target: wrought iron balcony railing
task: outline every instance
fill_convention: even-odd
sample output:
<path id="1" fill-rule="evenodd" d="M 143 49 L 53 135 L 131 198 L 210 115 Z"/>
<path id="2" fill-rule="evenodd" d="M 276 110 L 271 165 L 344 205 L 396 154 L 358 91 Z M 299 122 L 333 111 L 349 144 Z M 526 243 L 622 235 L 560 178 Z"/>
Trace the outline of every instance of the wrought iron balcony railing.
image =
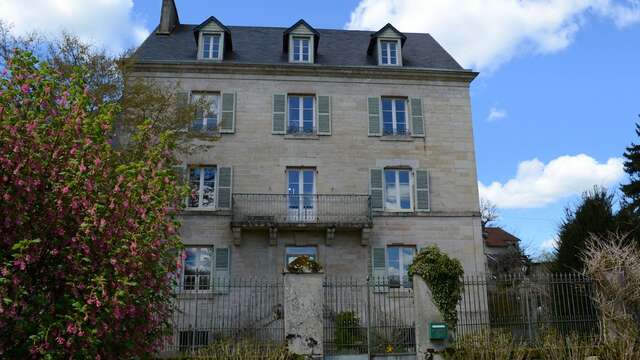
<path id="1" fill-rule="evenodd" d="M 297 226 L 304 225 L 339 226 L 364 227 L 370 225 L 372 221 L 369 195 L 332 195 L 316 194 L 300 195 L 278 194 L 245 194 L 233 194 L 233 202 L 232 223 L 241 226 L 270 226 L 293 225 Z"/>

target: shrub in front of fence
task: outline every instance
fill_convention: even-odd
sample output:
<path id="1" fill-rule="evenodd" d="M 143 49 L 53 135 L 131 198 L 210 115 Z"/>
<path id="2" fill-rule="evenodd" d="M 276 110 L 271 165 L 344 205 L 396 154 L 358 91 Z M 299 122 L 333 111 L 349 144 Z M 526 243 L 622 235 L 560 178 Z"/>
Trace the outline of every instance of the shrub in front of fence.
<path id="1" fill-rule="evenodd" d="M 334 336 L 337 350 L 343 353 L 352 352 L 357 354 L 367 352 L 367 341 L 366 334 L 360 326 L 360 319 L 354 311 L 343 311 L 336 315 Z"/>
<path id="2" fill-rule="evenodd" d="M 184 360 L 262 360 L 303 360 L 303 356 L 290 353 L 287 349 L 286 345 L 282 344 L 274 344 L 257 342 L 245 340 L 236 342 L 226 341 L 222 341 L 214 343 L 203 348 L 184 355 L 179 359 Z"/>

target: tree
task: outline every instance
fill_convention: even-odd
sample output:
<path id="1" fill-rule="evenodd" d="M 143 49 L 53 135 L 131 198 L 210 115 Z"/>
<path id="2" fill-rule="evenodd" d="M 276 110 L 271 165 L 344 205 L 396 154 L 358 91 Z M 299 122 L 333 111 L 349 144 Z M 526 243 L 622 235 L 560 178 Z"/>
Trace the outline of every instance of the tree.
<path id="1" fill-rule="evenodd" d="M 558 237 L 559 241 L 555 254 L 555 263 L 552 270 L 559 272 L 574 271 L 582 271 L 583 267 L 583 263 L 581 255 L 586 248 L 589 240 L 593 235 L 597 236 L 606 234 L 616 230 L 617 225 L 613 208 L 613 196 L 605 189 L 601 187 L 595 187 L 591 190 L 583 193 L 580 203 L 574 208 L 565 208 L 565 216 L 560 226 Z"/>
<path id="2" fill-rule="evenodd" d="M 497 207 L 494 203 L 487 199 L 481 198 L 480 203 L 481 223 L 483 231 L 488 226 L 493 225 L 499 216 L 498 212 Z"/>
<path id="3" fill-rule="evenodd" d="M 118 104 L 93 98 L 84 69 L 72 66 L 65 73 L 27 53 L 16 51 L 0 79 L 0 197 L 0 297 L 0 354 L 7 358 L 126 358 L 150 356 L 163 338 L 171 310 L 172 273 L 176 270 L 176 251 L 180 246 L 174 209 L 180 209 L 185 191 L 176 181 L 171 170 L 174 146 L 171 134 L 167 132 L 153 133 L 150 122 L 142 122 L 131 139 L 130 148 L 137 157 L 123 156 L 123 151 L 111 145 L 115 117 L 119 112 Z"/>
<path id="4" fill-rule="evenodd" d="M 621 185 L 621 189 L 626 198 L 627 206 L 631 211 L 637 215 L 640 215 L 640 143 L 636 144 L 632 143 L 626 150 L 624 154 L 625 159 L 624 168 L 629 177 L 629 183 Z M 640 138 L 640 123 L 636 123 L 636 135 Z"/>

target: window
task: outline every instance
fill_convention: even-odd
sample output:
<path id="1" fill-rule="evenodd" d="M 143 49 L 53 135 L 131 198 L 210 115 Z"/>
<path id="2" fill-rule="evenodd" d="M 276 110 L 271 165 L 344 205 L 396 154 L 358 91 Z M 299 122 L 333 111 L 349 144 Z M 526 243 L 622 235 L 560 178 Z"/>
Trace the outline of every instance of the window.
<path id="1" fill-rule="evenodd" d="M 192 122 L 191 127 L 191 131 L 205 131 L 209 132 L 217 129 L 220 110 L 220 94 L 194 93 L 191 98 L 192 103 L 196 105 L 197 109 L 195 118 Z"/>
<path id="2" fill-rule="evenodd" d="M 215 207 L 215 190 L 216 166 L 197 166 L 195 167 L 190 167 L 188 173 L 188 182 L 191 190 L 187 206 L 190 208 L 211 208 Z"/>
<path id="3" fill-rule="evenodd" d="M 393 98 L 383 97 L 382 100 L 383 135 L 409 135 L 407 124 L 407 100 L 402 98 Z"/>
<path id="4" fill-rule="evenodd" d="M 184 258 L 182 284 L 182 290 L 195 291 L 207 291 L 211 288 L 213 248 L 207 247 L 187 247 L 184 251 Z"/>
<path id="5" fill-rule="evenodd" d="M 306 63 L 310 62 L 310 44 L 311 42 L 309 37 L 293 37 L 292 40 L 293 45 L 292 60 L 294 62 L 301 62 Z"/>
<path id="6" fill-rule="evenodd" d="M 313 221 L 315 218 L 315 193 L 316 189 L 315 182 L 315 169 L 307 168 L 291 168 L 287 170 L 288 215 L 288 220 L 294 222 Z"/>
<path id="7" fill-rule="evenodd" d="M 287 265 L 299 257 L 304 256 L 308 256 L 312 260 L 317 261 L 317 248 L 314 246 L 299 246 L 294 247 L 286 247 L 286 263 Z"/>
<path id="8" fill-rule="evenodd" d="M 203 34 L 202 37 L 203 44 L 202 53 L 202 58 L 207 59 L 221 59 L 221 38 L 220 34 Z"/>
<path id="9" fill-rule="evenodd" d="M 196 349 L 208 345 L 209 339 L 209 332 L 205 330 L 189 330 L 185 331 L 179 331 L 179 345 L 180 351 L 187 351 L 195 348 Z"/>
<path id="10" fill-rule="evenodd" d="M 412 288 L 412 283 L 411 279 L 408 275 L 408 269 L 413 261 L 416 251 L 415 247 L 411 246 L 387 246 L 387 272 L 390 286 L 394 287 Z"/>
<path id="11" fill-rule="evenodd" d="M 314 96 L 290 95 L 288 98 L 288 121 L 287 134 L 315 134 L 314 123 Z"/>
<path id="12" fill-rule="evenodd" d="M 384 169 L 384 180 L 385 210 L 392 211 L 410 211 L 412 208 L 411 175 L 410 177 L 411 171 L 407 169 Z"/>
<path id="13" fill-rule="evenodd" d="M 388 41 L 390 40 L 380 40 L 380 64 L 385 65 L 398 65 L 398 51 L 397 49 L 398 45 L 398 41 L 394 40 Z"/>

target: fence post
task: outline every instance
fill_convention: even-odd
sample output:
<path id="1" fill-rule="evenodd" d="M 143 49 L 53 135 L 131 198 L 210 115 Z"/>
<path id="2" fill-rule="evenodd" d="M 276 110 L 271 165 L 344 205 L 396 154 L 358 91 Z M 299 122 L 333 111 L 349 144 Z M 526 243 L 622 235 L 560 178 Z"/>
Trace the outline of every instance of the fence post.
<path id="1" fill-rule="evenodd" d="M 309 274 L 298 274 L 284 273 L 284 317 L 285 335 L 289 349 L 292 353 L 309 356 L 316 358 L 322 358 L 323 352 L 323 286 L 324 274 L 319 273 Z"/>
<path id="2" fill-rule="evenodd" d="M 370 285 L 371 277 L 367 277 L 366 283 L 367 299 L 367 313 L 366 317 L 367 329 L 367 358 L 371 360 L 371 303 L 371 292 L 373 288 Z"/>
<path id="3" fill-rule="evenodd" d="M 443 318 L 439 311 L 433 302 L 431 293 L 426 283 L 420 276 L 414 275 L 413 279 L 414 297 L 415 334 L 416 342 L 416 360 L 425 360 L 430 351 L 439 351 L 446 349 L 447 341 L 432 342 L 429 335 L 429 322 L 444 322 Z"/>

